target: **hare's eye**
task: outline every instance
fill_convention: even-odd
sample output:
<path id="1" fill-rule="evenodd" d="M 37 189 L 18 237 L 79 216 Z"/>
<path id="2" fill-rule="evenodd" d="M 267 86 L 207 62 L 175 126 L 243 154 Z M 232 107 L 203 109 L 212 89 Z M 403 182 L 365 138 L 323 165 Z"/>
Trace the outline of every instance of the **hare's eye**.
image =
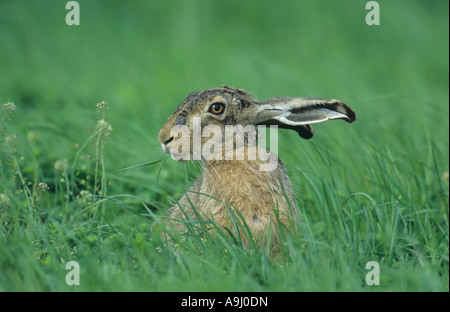
<path id="1" fill-rule="evenodd" d="M 212 113 L 218 115 L 223 113 L 225 109 L 225 105 L 222 103 L 214 103 L 210 106 L 209 111 Z"/>

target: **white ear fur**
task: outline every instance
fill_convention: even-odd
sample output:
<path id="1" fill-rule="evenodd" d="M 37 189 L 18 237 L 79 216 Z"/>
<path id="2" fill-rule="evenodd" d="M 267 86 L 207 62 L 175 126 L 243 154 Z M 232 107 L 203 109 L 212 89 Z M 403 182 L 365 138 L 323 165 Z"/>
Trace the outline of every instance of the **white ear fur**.
<path id="1" fill-rule="evenodd" d="M 332 100 L 317 98 L 285 98 L 272 98 L 262 102 L 258 110 L 258 116 L 259 124 L 268 125 L 274 124 L 282 128 L 292 129 L 297 131 L 303 138 L 309 139 L 314 133 L 309 125 L 330 120 L 341 119 L 351 123 L 356 119 L 355 113 L 343 102 L 333 99 Z"/>
<path id="2" fill-rule="evenodd" d="M 294 113 L 287 111 L 282 115 L 274 117 L 274 119 L 278 120 L 283 123 L 294 126 L 318 123 L 330 120 L 337 119 L 342 119 L 347 120 L 349 119 L 347 115 L 327 109 L 323 108 L 317 108 L 311 111 L 303 113 Z"/>

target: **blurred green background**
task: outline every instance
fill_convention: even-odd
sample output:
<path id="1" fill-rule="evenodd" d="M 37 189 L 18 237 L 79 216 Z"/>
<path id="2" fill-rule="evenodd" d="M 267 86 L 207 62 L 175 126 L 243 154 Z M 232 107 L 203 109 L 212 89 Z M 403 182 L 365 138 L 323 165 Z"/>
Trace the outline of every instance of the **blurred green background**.
<path id="1" fill-rule="evenodd" d="M 94 105 L 106 100 L 110 109 L 105 117 L 114 129 L 105 145 L 104 159 L 108 180 L 108 195 L 129 194 L 149 201 L 148 207 L 156 212 L 169 206 L 171 197 L 177 198 L 199 173 L 198 166 L 167 161 L 159 173 L 159 164 L 112 175 L 114 170 L 164 157 L 156 136 L 167 118 L 188 93 L 226 84 L 250 91 L 260 100 L 276 96 L 306 96 L 341 99 L 356 111 L 357 121 L 350 125 L 340 122 L 332 122 L 315 126 L 316 136 L 310 141 L 302 141 L 295 133 L 283 132 L 280 138 L 279 153 L 296 187 L 298 201 L 318 232 L 316 239 L 330 242 L 331 234 L 320 197 L 316 201 L 311 193 L 316 189 L 305 182 L 306 173 L 325 183 L 345 185 L 337 200 L 342 204 L 350 194 L 363 192 L 375 200 L 374 207 L 397 200 L 408 216 L 417 215 L 408 210 L 416 206 L 418 215 L 426 215 L 422 229 L 410 232 L 410 225 L 393 229 L 417 242 L 424 255 L 391 254 L 392 240 L 379 244 L 388 248 L 387 258 L 393 262 L 403 258 L 417 274 L 417 263 L 434 262 L 430 279 L 438 279 L 437 283 L 416 281 L 411 290 L 448 290 L 448 211 L 449 85 L 448 0 L 429 1 L 411 0 L 380 1 L 381 26 L 368 26 L 365 22 L 367 1 L 299 0 L 228 0 L 120 1 L 80 0 L 80 26 L 68 26 L 65 22 L 67 1 L 43 0 L 0 0 L 0 103 L 12 102 L 17 107 L 10 120 L 3 119 L 2 142 L 12 133 L 16 134 L 15 155 L 26 179 L 35 192 L 37 182 L 46 182 L 51 190 L 42 196 L 40 207 L 51 224 L 60 224 L 73 206 L 63 204 L 68 198 L 58 199 L 59 172 L 53 166 L 58 161 L 72 163 L 84 141 L 90 136 L 99 116 Z M 20 239 L 39 268 L 52 257 L 40 257 L 27 231 L 31 228 L 25 224 L 11 226 L 11 220 L 25 212 L 19 209 L 24 201 L 14 168 L 9 170 L 11 155 L 2 144 L 2 183 L 0 191 L 12 200 L 1 209 L 3 228 L 0 240 L 4 254 L 17 255 L 10 239 Z M 87 148 L 80 159 L 78 173 L 84 178 L 70 196 L 75 197 L 92 176 L 96 164 L 88 159 L 95 149 Z M 126 209 L 110 218 L 126 227 L 147 222 L 134 220 Z M 129 197 L 126 202 L 140 213 L 145 213 L 140 200 Z M 53 289 L 37 278 L 28 290 Z M 70 252 L 52 254 L 54 261 L 68 260 Z M 0 278 L 0 289 L 4 290 L 14 276 L 12 272 L 9 277 Z M 239 288 L 239 282 L 229 282 L 227 290 Z M 295 282 L 280 290 L 297 290 Z M 408 240 L 401 248 L 415 250 Z M 409 289 L 407 285 L 399 284 L 392 289 Z M 106 239 L 97 232 L 91 239 Z M 5 258 L 3 269 L 7 271 L 9 258 Z M 47 241 L 42 248 L 53 249 Z M 20 290 L 24 283 L 11 286 Z M 322 289 L 340 289 L 325 285 Z M 343 237 L 339 242 L 348 245 Z"/>
<path id="2" fill-rule="evenodd" d="M 426 130 L 445 148 L 448 144 L 448 5 L 446 1 L 381 1 L 381 26 L 369 26 L 365 24 L 366 1 L 285 1 L 278 3 L 271 1 L 109 1 L 80 1 L 81 26 L 66 26 L 66 1 L 4 1 L 0 5 L 1 22 L 0 33 L 0 86 L 1 102 L 15 102 L 20 121 L 16 125 L 23 135 L 34 130 L 39 140 L 37 147 L 52 160 L 65 157 L 66 150 L 78 141 L 93 124 L 94 105 L 104 99 L 112 107 L 108 120 L 114 128 L 113 142 L 107 161 L 119 167 L 154 159 L 161 154 L 156 135 L 168 116 L 189 92 L 226 84 L 250 91 L 260 100 L 275 96 L 307 96 L 342 99 L 357 112 L 358 122 L 350 127 L 338 124 L 324 125 L 318 137 L 333 135 L 334 129 L 359 133 L 362 140 L 377 141 L 381 133 L 409 132 L 417 142 Z M 286 135 L 294 141 L 295 136 Z"/>

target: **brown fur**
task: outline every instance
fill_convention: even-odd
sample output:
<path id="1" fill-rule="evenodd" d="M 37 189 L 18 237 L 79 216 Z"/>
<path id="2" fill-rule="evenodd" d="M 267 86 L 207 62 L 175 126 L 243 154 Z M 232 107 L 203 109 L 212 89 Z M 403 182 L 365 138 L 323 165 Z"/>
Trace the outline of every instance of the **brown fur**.
<path id="1" fill-rule="evenodd" d="M 268 230 L 271 229 L 271 246 L 276 249 L 279 245 L 278 229 L 280 221 L 288 228 L 295 224 L 296 214 L 296 206 L 291 183 L 280 160 L 272 154 L 277 159 L 278 165 L 274 171 L 259 171 L 259 165 L 266 162 L 258 158 L 254 160 L 202 160 L 203 173 L 180 200 L 178 204 L 168 210 L 169 228 L 181 232 L 185 230 L 183 223 L 175 220 L 185 219 L 185 213 L 192 219 L 197 219 L 192 207 L 196 208 L 199 214 L 211 219 L 219 225 L 230 229 L 234 228 L 230 216 L 230 209 L 236 209 L 242 216 L 257 242 L 266 243 Z M 270 125 L 277 124 L 281 128 L 296 130 L 303 138 L 310 138 L 313 134 L 310 124 L 331 119 L 344 119 L 349 122 L 355 121 L 354 112 L 341 101 L 312 98 L 272 98 L 260 103 L 250 94 L 240 89 L 225 87 L 191 93 L 169 118 L 157 137 L 167 153 L 169 144 L 181 138 L 173 138 L 170 133 L 173 126 L 177 124 L 186 125 L 192 133 L 192 117 L 201 117 L 201 126 L 215 124 L 223 130 L 225 125 Z M 211 103 L 221 102 L 227 106 L 224 114 L 216 116 L 208 111 Z M 255 147 L 245 146 L 241 148 L 246 152 Z M 189 144 L 193 144 L 191 135 Z M 202 144 L 207 140 L 202 138 Z M 218 153 L 226 154 L 224 150 Z M 295 122 L 301 118 L 302 122 Z"/>

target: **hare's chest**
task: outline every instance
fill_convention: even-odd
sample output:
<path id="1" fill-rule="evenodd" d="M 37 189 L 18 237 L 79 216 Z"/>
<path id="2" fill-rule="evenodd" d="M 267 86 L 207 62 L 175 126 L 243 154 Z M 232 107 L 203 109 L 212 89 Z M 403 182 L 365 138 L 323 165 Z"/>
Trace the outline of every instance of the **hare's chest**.
<path id="1" fill-rule="evenodd" d="M 208 204 L 203 206 L 209 211 L 220 211 L 226 208 L 226 204 L 231 205 L 241 212 L 259 210 L 272 207 L 278 195 L 280 176 L 279 172 L 262 172 L 258 170 L 258 163 L 253 163 L 242 161 L 233 161 L 228 163 L 224 163 L 210 168 L 204 172 L 204 177 L 201 189 L 202 194 L 209 194 L 208 199 L 204 202 Z"/>

